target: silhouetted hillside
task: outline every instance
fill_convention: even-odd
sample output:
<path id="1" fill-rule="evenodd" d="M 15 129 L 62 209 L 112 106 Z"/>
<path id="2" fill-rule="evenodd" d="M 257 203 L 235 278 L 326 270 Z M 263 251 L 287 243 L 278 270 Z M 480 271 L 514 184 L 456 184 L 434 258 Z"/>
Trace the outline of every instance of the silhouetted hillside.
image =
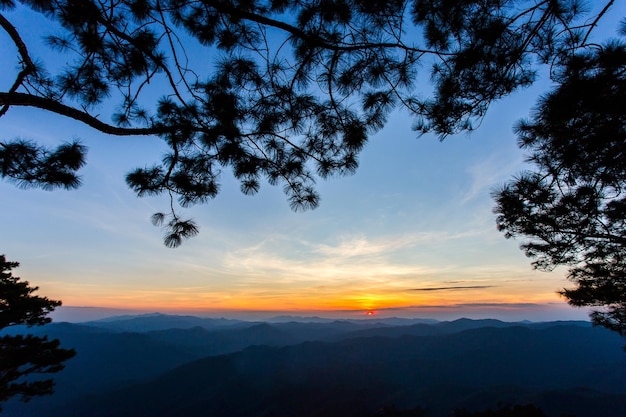
<path id="1" fill-rule="evenodd" d="M 236 320 L 221 318 L 203 318 L 192 316 L 169 315 L 163 314 L 156 313 L 136 316 L 124 316 L 114 317 L 83 323 L 87 325 L 120 331 L 142 332 L 171 329 L 173 328 L 182 329 L 186 329 L 196 327 L 201 327 L 207 329 L 213 329 L 222 327 L 235 326 L 239 324 L 247 325 L 249 323 Z"/>
<path id="2" fill-rule="evenodd" d="M 253 345 L 282 346 L 301 343 L 307 341 L 317 341 L 351 334 L 359 330 L 373 328 L 379 324 L 371 324 L 365 323 L 357 324 L 345 321 L 333 321 L 322 323 L 303 323 L 297 322 L 275 323 L 249 323 L 246 327 L 242 324 L 235 327 L 224 328 L 209 330 L 199 327 L 188 329 L 172 329 L 147 332 L 146 334 L 155 339 L 178 346 L 196 355 L 204 356 L 231 353 Z"/>
<path id="3" fill-rule="evenodd" d="M 377 326 L 385 325 L 394 326 L 404 326 L 421 323 L 424 324 L 434 324 L 439 322 L 439 320 L 423 318 L 409 318 L 387 317 L 383 318 L 375 317 L 369 317 L 362 319 L 342 319 L 340 320 L 328 318 L 295 316 L 287 315 L 278 316 L 265 320 L 270 323 L 285 323 L 289 322 L 294 323 L 329 323 L 338 321 L 345 322 L 349 322 L 355 324 L 365 324 Z"/>
<path id="4" fill-rule="evenodd" d="M 375 336 L 390 337 L 398 337 L 407 335 L 420 336 L 430 336 L 452 334 L 467 330 L 489 327 L 497 328 L 514 327 L 520 326 L 535 329 L 542 329 L 562 325 L 590 327 L 591 323 L 583 321 L 555 322 L 544 322 L 540 323 L 526 322 L 505 322 L 493 319 L 473 320 L 463 318 L 452 321 L 437 322 L 430 324 L 420 323 L 402 326 L 381 326 L 369 328 L 362 328 L 349 332 L 345 332 L 338 334 L 330 339 L 336 341 L 360 337 L 371 337 Z"/>
<path id="5" fill-rule="evenodd" d="M 65 323 L 56 323 L 29 330 L 33 333 L 45 333 L 51 338 L 58 338 L 64 347 L 72 347 L 77 351 L 77 355 L 68 361 L 64 370 L 54 375 L 56 386 L 54 395 L 34 398 L 27 405 L 13 400 L 5 405 L 2 417 L 15 417 L 38 416 L 46 410 L 72 400 L 81 395 L 96 394 L 110 389 L 117 388 L 149 378 L 199 357 L 168 343 L 161 342 L 143 334 L 133 333 L 119 333 L 89 326 Z"/>
<path id="6" fill-rule="evenodd" d="M 242 417 L 257 416 L 340 417 L 360 416 L 388 404 L 404 408 L 423 406 L 434 416 L 445 416 L 453 408 L 490 406 L 500 401 L 531 402 L 550 410 L 555 417 L 565 412 L 582 417 L 590 416 L 623 417 L 626 413 L 626 358 L 622 348 L 624 340 L 607 330 L 573 325 L 562 325 L 540 329 L 519 326 L 480 328 L 447 335 L 355 338 L 335 343 L 310 342 L 281 348 L 255 346 L 236 353 L 205 358 L 179 367 L 145 383 L 74 403 L 71 409 L 56 410 L 48 416 L 115 417 L 154 417 L 185 416 Z"/>

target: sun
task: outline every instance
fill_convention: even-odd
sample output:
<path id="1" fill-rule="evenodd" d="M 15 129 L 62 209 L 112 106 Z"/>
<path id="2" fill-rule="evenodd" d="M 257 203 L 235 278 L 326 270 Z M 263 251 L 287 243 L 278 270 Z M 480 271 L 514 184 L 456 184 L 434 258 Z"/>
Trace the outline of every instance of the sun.
<path id="1" fill-rule="evenodd" d="M 376 314 L 375 311 L 371 310 L 367 311 L 365 314 L 368 316 L 372 316 Z"/>

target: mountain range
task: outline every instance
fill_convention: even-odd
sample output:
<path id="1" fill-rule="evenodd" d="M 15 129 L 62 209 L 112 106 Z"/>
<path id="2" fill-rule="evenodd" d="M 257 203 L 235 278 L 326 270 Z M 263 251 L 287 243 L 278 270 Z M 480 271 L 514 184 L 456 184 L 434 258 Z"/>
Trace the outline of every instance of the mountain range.
<path id="1" fill-rule="evenodd" d="M 532 403 L 543 409 L 548 416 L 626 416 L 626 352 L 622 349 L 626 341 L 618 335 L 585 322 L 509 323 L 496 320 L 459 320 L 448 322 L 428 320 L 320 320 L 292 317 L 261 322 L 162 315 L 146 315 L 114 318 L 79 324 L 57 323 L 29 330 L 60 339 L 63 347 L 74 347 L 78 353 L 55 378 L 57 385 L 55 395 L 33 399 L 30 403 L 8 402 L 2 414 L 6 417 L 170 417 L 250 417 L 254 416 L 295 417 L 356 417 L 369 416 L 386 407 L 405 409 L 419 407 L 432 417 L 446 416 L 456 409 L 484 409 L 500 403 L 513 404 Z"/>

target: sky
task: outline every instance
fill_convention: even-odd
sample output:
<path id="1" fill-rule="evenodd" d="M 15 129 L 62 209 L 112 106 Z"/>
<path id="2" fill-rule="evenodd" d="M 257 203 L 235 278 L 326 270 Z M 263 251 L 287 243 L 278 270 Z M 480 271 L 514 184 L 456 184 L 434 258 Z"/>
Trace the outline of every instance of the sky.
<path id="1" fill-rule="evenodd" d="M 533 270 L 516 240 L 507 240 L 496 230 L 491 191 L 525 168 L 522 152 L 518 149 L 511 126 L 528 112 L 549 82 L 544 80 L 493 105 L 477 131 L 448 138 L 442 142 L 432 135 L 417 137 L 407 112 L 393 112 L 385 128 L 373 136 L 359 158 L 360 166 L 354 175 L 317 182 L 322 204 L 313 211 L 293 212 L 280 188 L 264 183 L 256 196 L 243 196 L 236 181 L 225 174 L 219 196 L 208 203 L 184 211 L 200 225 L 200 234 L 175 250 L 164 247 L 161 230 L 150 223 L 150 215 L 167 207 L 168 201 L 161 197 L 138 198 L 125 186 L 124 175 L 132 169 L 160 160 L 165 148 L 157 137 L 108 137 L 76 122 L 33 109 L 13 108 L 0 121 L 2 139 L 21 137 L 52 145 L 78 137 L 89 148 L 86 167 L 81 171 L 84 186 L 74 191 L 25 189 L 0 181 L 0 253 L 22 264 L 14 273 L 40 288 L 39 293 L 62 302 L 67 307 L 59 317 L 71 321 L 130 312 L 155 312 L 236 317 L 266 317 L 279 314 L 312 315 L 331 317 L 363 317 L 370 310 L 378 316 L 427 317 L 443 319 L 492 317 L 507 320 L 530 320 L 585 319 L 588 312 L 567 306 L 555 291 L 568 286 L 563 268 L 549 273 Z M 612 32 L 626 8 L 620 4 L 601 29 Z M 12 46 L 1 34 L 0 56 L 16 56 Z M 10 79 L 3 68 L 0 87 L 5 90 Z M 27 22 L 15 16 L 17 23 Z"/>

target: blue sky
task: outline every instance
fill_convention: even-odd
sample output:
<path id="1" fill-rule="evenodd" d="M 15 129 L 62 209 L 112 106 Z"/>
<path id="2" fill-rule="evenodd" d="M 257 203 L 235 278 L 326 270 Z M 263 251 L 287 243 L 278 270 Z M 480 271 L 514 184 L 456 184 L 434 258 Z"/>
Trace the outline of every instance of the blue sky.
<path id="1" fill-rule="evenodd" d="M 296 313 L 353 317 L 371 309 L 388 316 L 452 318 L 465 316 L 541 320 L 587 317 L 585 311 L 564 306 L 556 291 L 568 285 L 562 269 L 549 273 L 534 271 L 518 246 L 520 242 L 505 239 L 496 229 L 490 190 L 524 168 L 523 155 L 516 145 L 511 125 L 526 115 L 547 84 L 545 80 L 492 106 L 480 128 L 474 134 L 451 137 L 440 143 L 433 135 L 417 138 L 407 112 L 395 112 L 384 129 L 372 137 L 359 159 L 360 167 L 354 175 L 317 182 L 322 204 L 315 211 L 292 212 L 280 188 L 264 184 L 257 196 L 245 196 L 227 172 L 219 196 L 208 204 L 185 210 L 200 225 L 200 235 L 174 250 L 163 247 L 161 231 L 149 223 L 150 214 L 168 207 L 165 198 L 138 198 L 124 185 L 125 172 L 160 159 L 164 149 L 158 138 L 110 138 L 78 123 L 33 109 L 11 109 L 0 121 L 3 139 L 23 136 L 51 145 L 77 137 L 89 148 L 87 165 L 82 172 L 84 186 L 74 191 L 24 190 L 0 181 L 0 251 L 23 265 L 15 273 L 41 288 L 41 294 L 64 301 L 64 305 L 217 315 Z M 616 24 L 626 7 L 620 4 L 602 30 Z M 16 55 L 5 38 L 1 38 L 0 55 Z M 0 77 L 3 90 L 9 79 Z"/>

